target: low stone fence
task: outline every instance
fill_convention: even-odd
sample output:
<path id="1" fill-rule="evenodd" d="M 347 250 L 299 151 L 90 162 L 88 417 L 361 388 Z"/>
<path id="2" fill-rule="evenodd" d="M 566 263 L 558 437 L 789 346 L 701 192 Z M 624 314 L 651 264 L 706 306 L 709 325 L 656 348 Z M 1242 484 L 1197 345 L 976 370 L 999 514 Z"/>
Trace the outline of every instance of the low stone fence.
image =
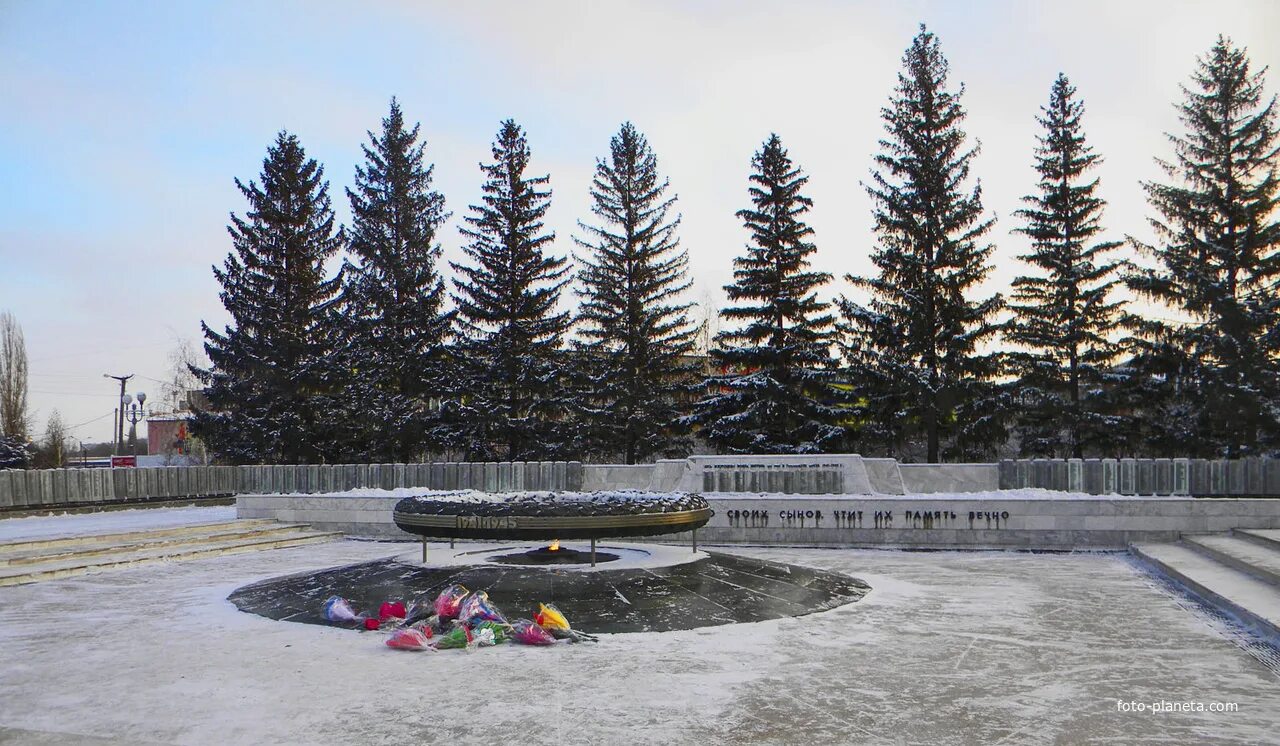
<path id="1" fill-rule="evenodd" d="M 212 467 L 190 466 L 143 468 L 0 471 L 0 510 L 90 505 L 100 503 L 246 494 L 317 494 L 365 488 L 475 489 L 490 492 L 529 490 L 603 490 L 626 489 L 720 493 L 768 493 L 828 495 L 888 495 L 946 493 L 975 493 L 1031 488 L 1090 494 L 1222 496 L 1280 496 L 1280 459 L 1253 458 L 1236 460 L 1169 459 L 1008 460 L 993 464 L 900 464 L 888 458 L 866 458 L 853 454 L 698 456 L 639 465 L 583 464 L 579 462 L 441 462 L 421 464 L 366 464 Z"/>
<path id="2" fill-rule="evenodd" d="M 206 496 L 228 496 L 236 493 L 243 481 L 236 467 L 161 467 L 157 468 L 109 468 L 30 470 L 0 470 L 0 510 L 85 505 Z"/>
<path id="3" fill-rule="evenodd" d="M 101 469 L 13 470 L 0 471 L 0 510 L 90 505 L 104 503 L 234 495 L 238 494 L 325 493 L 364 488 L 420 487 L 430 489 L 474 489 L 493 492 L 520 490 L 577 490 L 582 488 L 583 470 L 581 462 L 442 462 L 419 464 L 277 465 L 273 466 L 211 466 Z"/>
<path id="4" fill-rule="evenodd" d="M 1179 459 L 1059 459 L 1003 460 L 998 465 L 1000 489 L 1038 488 L 1089 494 L 1226 496 L 1280 496 L 1280 459 L 1246 458 L 1233 460 Z"/>

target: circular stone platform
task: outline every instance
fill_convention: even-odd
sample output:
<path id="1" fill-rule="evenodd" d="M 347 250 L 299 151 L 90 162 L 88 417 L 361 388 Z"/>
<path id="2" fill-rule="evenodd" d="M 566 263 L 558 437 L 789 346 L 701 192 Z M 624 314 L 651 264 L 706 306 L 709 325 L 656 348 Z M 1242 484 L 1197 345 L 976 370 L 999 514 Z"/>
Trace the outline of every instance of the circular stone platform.
<path id="1" fill-rule="evenodd" d="M 433 599 L 447 584 L 460 583 L 471 590 L 484 590 L 507 618 L 531 617 L 540 602 L 553 602 L 566 614 L 575 628 L 588 633 L 660 632 L 805 615 L 858 601 L 871 589 L 866 583 L 845 574 L 715 552 L 690 553 L 686 547 L 625 544 L 600 546 L 601 550 L 620 554 L 623 559 L 593 569 L 549 566 L 536 568 L 492 563 L 494 557 L 528 548 L 509 545 L 460 551 L 439 565 L 425 566 L 412 561 L 413 554 L 263 581 L 237 589 L 228 597 L 240 610 L 279 620 L 328 625 L 319 612 L 324 599 L 334 594 L 349 599 L 357 610 L 376 609 L 383 600 Z"/>
<path id="2" fill-rule="evenodd" d="M 705 525 L 712 516 L 712 510 L 701 495 L 689 493 L 659 493 L 626 490 L 589 492 L 514 492 L 494 494 L 473 491 L 435 492 L 403 499 L 394 506 L 393 521 L 404 531 L 424 536 L 457 539 L 525 540 L 530 539 L 582 539 L 649 536 L 695 530 Z"/>

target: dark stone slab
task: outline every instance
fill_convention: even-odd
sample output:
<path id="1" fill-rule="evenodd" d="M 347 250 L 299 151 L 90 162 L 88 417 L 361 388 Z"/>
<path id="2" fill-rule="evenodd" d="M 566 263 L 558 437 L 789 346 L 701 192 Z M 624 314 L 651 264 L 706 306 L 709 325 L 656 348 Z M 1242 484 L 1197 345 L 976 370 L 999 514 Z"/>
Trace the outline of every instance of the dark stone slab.
<path id="1" fill-rule="evenodd" d="M 1260 496 L 1265 494 L 1265 481 L 1263 459 L 1256 457 L 1249 457 L 1244 459 L 1245 477 L 1245 494 L 1252 496 Z"/>
<path id="2" fill-rule="evenodd" d="M 999 461 L 998 468 L 998 487 L 1003 490 L 1010 489 L 1015 489 L 1019 487 L 1016 480 L 1016 465 L 1014 461 L 1005 459 Z"/>
<path id="3" fill-rule="evenodd" d="M 1191 459 L 1189 469 L 1190 477 L 1189 494 L 1197 496 L 1212 494 L 1211 468 L 1209 460 L 1204 459 Z"/>
<path id="4" fill-rule="evenodd" d="M 240 610 L 278 620 L 327 625 L 320 612 L 323 601 L 334 594 L 349 599 L 356 610 L 373 611 L 385 600 L 433 599 L 444 587 L 457 582 L 472 590 L 486 590 L 493 604 L 511 619 L 532 617 L 540 602 L 553 602 L 567 615 L 574 627 L 588 633 L 660 632 L 788 617 L 823 611 L 857 601 L 871 589 L 865 582 L 839 573 L 718 553 L 710 553 L 706 559 L 660 568 L 632 568 L 586 572 L 515 566 L 498 567 L 491 565 L 431 568 L 388 559 L 273 579 L 239 588 L 228 597 Z"/>
<path id="5" fill-rule="evenodd" d="M 1267 458 L 1263 460 L 1264 478 L 1264 493 L 1270 496 L 1280 495 L 1280 459 Z"/>
<path id="6" fill-rule="evenodd" d="M 1227 484 L 1228 494 L 1235 495 L 1242 495 L 1246 493 L 1246 466 L 1244 461 L 1238 460 L 1224 460 L 1227 472 Z"/>
<path id="7" fill-rule="evenodd" d="M 1031 463 L 1032 482 L 1030 486 L 1035 488 L 1048 489 L 1052 489 L 1051 462 L 1045 459 L 1033 459 Z"/>
<path id="8" fill-rule="evenodd" d="M 1068 491 L 1070 487 L 1069 484 L 1068 463 L 1063 460 L 1049 461 L 1050 479 L 1049 489 L 1057 491 Z"/>
<path id="9" fill-rule="evenodd" d="M 1173 494 L 1174 481 L 1173 466 L 1173 461 L 1170 459 L 1154 459 L 1154 494 L 1167 496 Z"/>
<path id="10" fill-rule="evenodd" d="M 1087 459 L 1083 461 L 1082 470 L 1083 491 L 1087 494 L 1097 495 L 1103 493 L 1103 467 L 1101 459 Z"/>
<path id="11" fill-rule="evenodd" d="M 1136 462 L 1137 475 L 1136 484 L 1136 495 L 1152 495 L 1156 494 L 1156 475 L 1154 459 L 1141 459 Z"/>

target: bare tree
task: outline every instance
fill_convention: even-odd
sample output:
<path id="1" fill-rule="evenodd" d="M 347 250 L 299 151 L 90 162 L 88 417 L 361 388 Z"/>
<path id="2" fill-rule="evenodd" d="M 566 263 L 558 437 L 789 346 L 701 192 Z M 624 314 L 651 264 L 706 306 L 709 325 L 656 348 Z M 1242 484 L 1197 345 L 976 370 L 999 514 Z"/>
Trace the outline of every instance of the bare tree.
<path id="1" fill-rule="evenodd" d="M 61 468 L 67 465 L 67 449 L 68 432 L 58 410 L 54 409 L 51 413 L 46 426 L 45 435 L 39 453 L 37 454 L 38 466 L 42 468 Z"/>
<path id="2" fill-rule="evenodd" d="M 695 304 L 698 322 L 696 327 L 695 348 L 695 354 L 706 355 L 715 346 L 714 339 L 721 332 L 722 322 L 720 311 L 721 304 L 710 290 L 704 290 L 700 300 Z"/>
<path id="3" fill-rule="evenodd" d="M 170 372 L 167 379 L 162 385 L 162 394 L 167 405 L 173 412 L 188 409 L 188 393 L 202 388 L 199 378 L 192 372 L 192 367 L 207 367 L 208 363 L 204 356 L 197 349 L 189 338 L 177 337 L 174 348 L 169 353 Z"/>
<path id="4" fill-rule="evenodd" d="M 7 311 L 0 314 L 0 434 L 22 441 L 28 440 L 29 423 L 28 404 L 28 364 L 23 332 L 15 317 Z"/>

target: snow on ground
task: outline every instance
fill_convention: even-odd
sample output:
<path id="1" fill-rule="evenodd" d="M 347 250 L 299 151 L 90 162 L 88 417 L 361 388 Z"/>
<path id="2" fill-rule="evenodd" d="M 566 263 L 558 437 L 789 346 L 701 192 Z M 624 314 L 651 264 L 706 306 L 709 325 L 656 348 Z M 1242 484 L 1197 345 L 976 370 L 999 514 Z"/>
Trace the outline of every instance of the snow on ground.
<path id="1" fill-rule="evenodd" d="M 868 581 L 874 590 L 861 602 L 807 617 L 677 632 L 602 636 L 599 644 L 409 654 L 386 649 L 379 634 L 272 621 L 240 612 L 224 599 L 235 588 L 256 580 L 408 552 L 411 545 L 342 541 L 319 545 L 124 570 L 0 590 L 0 743 L 297 743 L 386 744 L 423 742 L 597 744 L 824 743 L 1269 742 L 1280 724 L 1280 678 L 1120 554 L 1025 554 L 795 549 L 731 549 L 727 551 L 843 571 Z M 1154 714 L 1117 711 L 1117 700 L 1153 701 L 1236 702 L 1239 711 Z"/>
<path id="2" fill-rule="evenodd" d="M 236 506 L 211 506 L 207 507 L 162 508 L 146 508 L 45 516 L 34 516 L 0 519 L 0 541 L 110 533 L 175 527 L 192 524 L 232 521 L 236 519 Z"/>

